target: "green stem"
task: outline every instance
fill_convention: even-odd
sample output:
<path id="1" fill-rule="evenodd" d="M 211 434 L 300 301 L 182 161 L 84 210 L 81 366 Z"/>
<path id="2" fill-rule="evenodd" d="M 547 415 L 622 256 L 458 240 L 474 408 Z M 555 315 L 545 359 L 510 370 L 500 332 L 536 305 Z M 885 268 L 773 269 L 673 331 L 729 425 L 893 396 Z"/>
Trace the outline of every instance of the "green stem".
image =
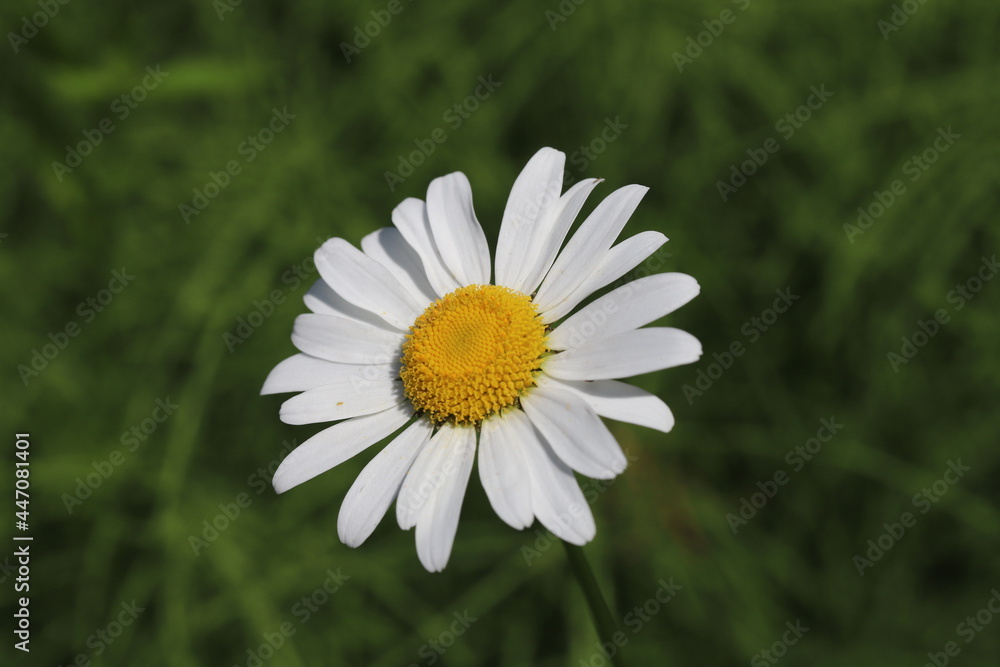
<path id="1" fill-rule="evenodd" d="M 611 662 L 618 667 L 625 667 L 625 662 L 621 655 L 621 647 L 617 647 L 612 637 L 619 628 L 603 595 L 582 548 L 563 541 L 567 554 L 569 565 L 587 601 L 597 633 L 602 643 L 615 646 L 617 650 Z"/>

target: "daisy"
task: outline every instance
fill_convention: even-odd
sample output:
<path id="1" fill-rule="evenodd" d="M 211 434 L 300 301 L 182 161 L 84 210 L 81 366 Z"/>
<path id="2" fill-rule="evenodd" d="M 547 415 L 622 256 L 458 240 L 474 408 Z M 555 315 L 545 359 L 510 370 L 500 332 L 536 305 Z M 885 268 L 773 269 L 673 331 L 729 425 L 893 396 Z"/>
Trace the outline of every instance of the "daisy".
<path id="1" fill-rule="evenodd" d="M 700 291 L 696 279 L 679 273 L 653 275 L 629 282 L 572 313 L 590 295 L 626 274 L 666 242 L 664 234 L 649 230 L 612 245 L 648 188 L 630 184 L 604 198 L 563 245 L 576 216 L 600 179 L 583 180 L 562 194 L 565 154 L 547 147 L 535 154 L 515 181 L 505 209 L 492 265 L 487 239 L 475 214 L 469 180 L 460 171 L 432 180 L 425 201 L 408 198 L 392 212 L 392 225 L 362 238 L 361 251 L 339 237 L 328 240 L 314 255 L 320 278 L 303 298 L 311 313 L 297 317 L 291 339 L 300 352 L 275 366 L 260 393 L 302 392 L 282 404 L 279 417 L 288 424 L 336 422 L 292 451 L 275 473 L 272 484 L 279 494 L 328 470 L 395 433 L 395 437 L 365 466 L 345 497 L 338 518 L 339 538 L 355 548 L 370 536 L 395 499 L 398 524 L 405 530 L 415 527 L 417 554 L 427 571 L 442 571 L 448 561 L 478 446 L 478 476 L 494 510 L 511 527 L 524 530 L 536 520 L 564 541 L 580 546 L 595 538 L 595 521 L 573 473 L 609 480 L 626 469 L 626 457 L 601 417 L 669 432 L 675 421 L 667 405 L 655 395 L 615 380 L 696 361 L 703 351 L 697 338 L 675 328 L 640 328 L 690 301 Z"/>

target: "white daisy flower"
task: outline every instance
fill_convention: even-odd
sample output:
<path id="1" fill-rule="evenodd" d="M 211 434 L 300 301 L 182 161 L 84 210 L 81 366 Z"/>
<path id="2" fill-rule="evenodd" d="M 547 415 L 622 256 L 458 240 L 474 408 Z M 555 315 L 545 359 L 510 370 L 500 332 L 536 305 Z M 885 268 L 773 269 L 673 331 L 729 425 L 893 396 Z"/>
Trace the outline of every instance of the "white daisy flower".
<path id="1" fill-rule="evenodd" d="M 338 519 L 339 539 L 353 548 L 367 540 L 394 500 L 401 529 L 415 528 L 418 558 L 428 571 L 441 571 L 448 562 L 477 448 L 479 477 L 493 508 L 502 520 L 515 529 L 527 529 L 536 520 L 566 542 L 581 545 L 595 538 L 595 522 L 573 472 L 597 479 L 612 479 L 626 468 L 626 457 L 601 417 L 669 431 L 675 422 L 669 407 L 655 395 L 615 380 L 696 361 L 703 351 L 697 338 L 675 328 L 640 328 L 690 301 L 700 290 L 695 278 L 677 273 L 653 275 L 626 283 L 567 317 L 585 298 L 629 272 L 667 241 L 665 235 L 649 230 L 612 245 L 648 188 L 629 184 L 604 199 L 562 246 L 575 218 L 599 179 L 583 180 L 561 195 L 565 154 L 545 147 L 530 160 L 513 185 L 501 223 L 492 282 L 490 248 L 474 211 L 469 181 L 460 171 L 431 181 L 426 200 L 406 199 L 392 213 L 392 225 L 364 237 L 359 250 L 341 238 L 330 239 L 314 255 L 320 278 L 303 298 L 311 313 L 297 317 L 291 340 L 301 352 L 279 363 L 268 376 L 260 393 L 303 392 L 283 403 L 279 417 L 288 424 L 336 422 L 292 451 L 275 473 L 272 483 L 279 494 L 320 474 L 400 431 L 365 467 L 345 496 Z"/>

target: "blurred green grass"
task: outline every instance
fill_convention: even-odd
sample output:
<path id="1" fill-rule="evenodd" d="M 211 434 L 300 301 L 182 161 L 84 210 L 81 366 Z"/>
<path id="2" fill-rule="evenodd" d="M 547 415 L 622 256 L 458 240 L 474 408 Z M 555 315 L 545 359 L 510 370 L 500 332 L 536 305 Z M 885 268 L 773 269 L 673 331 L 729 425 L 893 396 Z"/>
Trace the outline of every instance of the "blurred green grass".
<path id="1" fill-rule="evenodd" d="M 527 562 L 522 549 L 545 545 L 537 533 L 511 531 L 493 514 L 475 476 L 470 485 L 451 562 L 443 575 L 427 575 L 390 515 L 359 551 L 339 544 L 335 523 L 340 501 L 370 452 L 279 498 L 259 482 L 259 470 L 318 429 L 285 426 L 276 417 L 281 398 L 256 396 L 269 368 L 294 351 L 288 339 L 307 284 L 285 279 L 329 235 L 357 242 L 436 176 L 460 169 L 472 180 L 478 215 L 493 242 L 510 185 L 530 154 L 545 144 L 567 151 L 569 176 L 606 178 L 594 199 L 630 182 L 652 187 L 625 233 L 658 228 L 670 237 L 665 267 L 697 276 L 703 294 L 666 321 L 699 336 L 707 353 L 700 363 L 634 380 L 672 405 L 678 424 L 669 436 L 614 422 L 610 427 L 636 461 L 593 503 L 599 537 L 586 549 L 622 617 L 654 596 L 663 578 L 685 587 L 628 638 L 632 664 L 732 664 L 749 662 L 799 618 L 811 630 L 781 659 L 789 664 L 921 664 L 952 640 L 962 648 L 955 664 L 986 664 L 1000 649 L 993 625 L 966 643 L 955 627 L 985 606 L 997 581 L 998 285 L 989 282 L 959 311 L 946 296 L 997 252 L 1000 121 L 996 115 L 999 7 L 992 2 L 926 3 L 885 40 L 876 24 L 893 13 L 893 3 L 849 1 L 835 6 L 721 2 L 581 4 L 552 30 L 547 15 L 558 3 L 409 3 L 347 64 L 341 47 L 386 4 L 243 3 L 220 19 L 211 3 L 64 5 L 27 44 L 4 53 L 0 123 L 2 234 L 4 425 L 32 435 L 32 654 L 6 664 L 68 664 L 79 654 L 105 665 L 240 665 L 287 621 L 296 630 L 265 664 L 423 665 L 459 612 L 478 618 L 436 662 L 447 665 L 598 665 L 589 617 L 556 547 Z M 918 522 L 861 578 L 852 559 L 907 510 Z M 885 357 L 941 307 L 952 319 L 896 374 Z M 779 469 L 791 479 L 735 536 L 725 518 Z M 771 136 L 781 148 L 725 202 L 716 184 Z M 232 159 L 243 169 L 188 225 L 177 210 Z M 783 458 L 832 415 L 845 428 L 797 473 Z M 115 129 L 61 182 L 51 166 L 107 116 Z M 908 188 L 864 234 L 849 241 L 844 227 L 898 178 Z M 287 299 L 231 355 L 223 337 L 275 290 Z M 82 329 L 39 375 L 24 383 L 17 370 L 72 320 Z M 123 464 L 70 514 L 63 499 L 115 449 L 125 451 Z M 384 176 L 439 126 L 448 138 L 392 192 Z M 911 500 L 959 458 L 972 469 L 923 516 Z M 681 73 L 672 57 L 726 8 L 736 17 Z M 133 599 L 146 611 L 98 656 L 87 640 Z M 124 267 L 136 279 L 89 323 L 76 309 Z M 188 539 L 244 493 L 251 503 L 196 557 Z M 741 330 L 786 287 L 802 297 L 754 342 Z M 295 120 L 249 163 L 238 147 L 286 106 Z M 948 126 L 962 137 L 911 183 L 904 166 Z M 823 84 L 835 94 L 786 140 L 775 125 Z M 490 74 L 503 84 L 456 129 L 443 116 Z M 130 453 L 120 439 L 168 397 L 181 407 Z M 170 75 L 121 120 L 110 106 L 159 64 Z M 689 402 L 684 393 L 735 340 L 747 348 L 707 391 Z M 300 603 L 338 569 L 351 578 L 303 623 Z M 629 126 L 594 159 L 571 159 L 616 117 Z M 17 1 L 0 9 L 6 31 L 17 32 L 39 5 Z"/>

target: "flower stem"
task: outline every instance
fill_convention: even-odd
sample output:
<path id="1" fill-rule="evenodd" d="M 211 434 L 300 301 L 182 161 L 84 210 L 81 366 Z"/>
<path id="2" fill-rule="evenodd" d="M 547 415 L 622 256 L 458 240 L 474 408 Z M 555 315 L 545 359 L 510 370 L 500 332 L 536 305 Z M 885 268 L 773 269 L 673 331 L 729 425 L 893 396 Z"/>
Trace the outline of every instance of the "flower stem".
<path id="1" fill-rule="evenodd" d="M 625 662 L 621 655 L 621 649 L 612 638 L 618 627 L 609 607 L 601 592 L 598 583 L 581 547 L 562 541 L 567 553 L 569 565 L 587 601 L 598 636 L 602 643 L 615 646 L 617 651 L 610 660 L 617 667 L 625 667 Z"/>

